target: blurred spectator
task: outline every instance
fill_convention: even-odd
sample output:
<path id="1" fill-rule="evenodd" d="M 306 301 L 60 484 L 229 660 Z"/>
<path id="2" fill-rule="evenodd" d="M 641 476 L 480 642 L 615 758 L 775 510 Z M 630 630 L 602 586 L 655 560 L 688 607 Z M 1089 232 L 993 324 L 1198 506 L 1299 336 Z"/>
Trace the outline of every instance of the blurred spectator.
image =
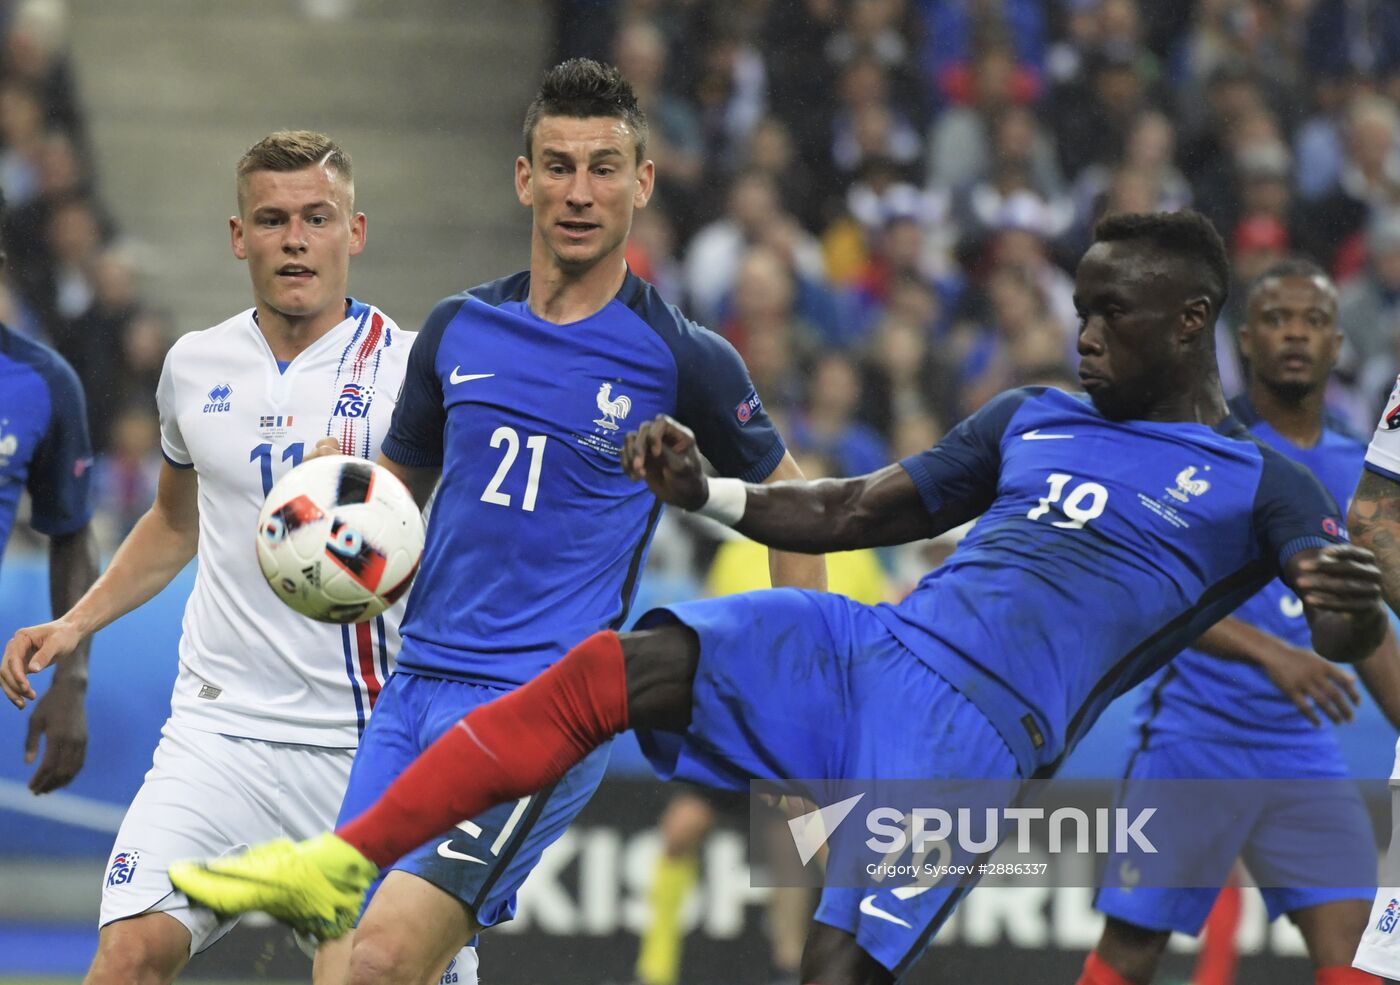
<path id="1" fill-rule="evenodd" d="M 77 105 L 76 90 L 66 56 L 66 10 L 62 0 L 21 0 L 14 4 L 4 41 L 0 70 L 6 79 L 34 87 L 40 95 L 44 110 L 44 117 L 49 129 L 66 134 L 84 159 L 88 158 L 85 126 Z"/>
<path id="2" fill-rule="evenodd" d="M 944 402 L 952 389 L 950 373 L 934 354 L 929 333 L 919 324 L 893 312 L 885 316 L 875 331 L 863 369 L 861 418 L 891 443 L 898 444 L 899 429 L 907 419 L 928 419 L 940 431 L 937 422 L 945 408 Z"/>
<path id="3" fill-rule="evenodd" d="M 784 219 L 773 180 L 764 175 L 750 172 L 737 176 L 729 191 L 725 215 L 701 229 L 693 239 L 684 261 L 684 273 L 691 307 L 700 322 L 713 325 L 719 322 L 721 304 L 732 286 L 740 259 L 747 248 L 764 241 Z M 821 278 L 823 269 L 820 246 L 808 236 L 796 234 L 791 244 L 795 269 L 808 277 Z"/>
<path id="4" fill-rule="evenodd" d="M 149 509 L 154 500 L 162 458 L 160 449 L 159 422 L 154 410 L 143 406 L 129 406 L 120 411 L 110 426 L 111 439 L 109 449 L 98 454 L 95 466 L 95 487 L 98 500 L 103 504 L 100 538 L 104 549 L 110 550 L 120 543 L 142 515 Z"/>
<path id="5" fill-rule="evenodd" d="M 1348 338 L 1341 361 L 1356 379 L 1359 392 L 1371 403 L 1382 398 L 1395 374 L 1395 349 L 1400 336 L 1400 213 L 1392 212 L 1378 218 L 1367 234 L 1368 262 L 1363 273 L 1339 286 L 1338 322 Z"/>
<path id="6" fill-rule="evenodd" d="M 726 27 L 714 34 L 706 45 L 695 89 L 695 96 L 703 144 L 707 148 L 711 162 L 739 160 L 751 131 L 765 114 L 768 100 L 766 67 L 762 56 L 750 39 Z"/>
<path id="7" fill-rule="evenodd" d="M 1256 214 L 1244 218 L 1234 230 L 1231 239 L 1231 285 L 1221 320 L 1234 333 L 1245 321 L 1245 305 L 1248 287 L 1264 270 L 1287 256 L 1290 250 L 1289 230 L 1278 217 L 1267 214 Z"/>
<path id="8" fill-rule="evenodd" d="M 862 398 L 862 382 L 856 364 L 845 354 L 828 353 L 817 362 L 810 375 L 802 408 L 787 424 L 785 435 L 791 446 L 798 450 L 818 453 L 829 457 L 840 474 L 849 476 L 862 475 L 884 467 L 890 460 L 887 448 L 878 433 L 856 417 Z"/>
<path id="9" fill-rule="evenodd" d="M 840 103 L 833 117 L 831 156 L 832 163 L 843 184 L 858 173 L 868 161 L 879 159 L 889 161 L 912 174 L 922 148 L 919 133 L 911 119 L 891 102 L 886 70 L 870 56 L 853 59 L 841 72 Z"/>
<path id="10" fill-rule="evenodd" d="M 761 380 L 760 394 L 765 400 L 783 407 L 795 403 L 801 392 L 800 370 L 805 370 L 820 347 L 821 333 L 795 315 L 796 283 L 790 268 L 778 254 L 766 247 L 755 247 L 745 254 L 737 273 L 731 305 L 731 316 L 721 324 L 720 331 L 748 361 L 753 376 L 752 355 L 756 348 L 768 347 L 758 355 L 764 366 L 753 379 L 757 386 Z M 772 350 L 774 344 L 782 349 L 788 358 L 775 360 Z"/>
<path id="11" fill-rule="evenodd" d="M 15 82 L 5 82 L 0 88 L 0 153 L 0 186 L 8 208 L 15 208 L 31 201 L 39 194 L 41 163 L 45 132 L 44 109 L 36 93 L 28 86 Z"/>
<path id="12" fill-rule="evenodd" d="M 666 213 L 653 202 L 648 208 L 635 211 L 626 254 L 627 263 L 632 272 L 656 286 L 663 297 L 680 298 L 684 292 L 684 282 L 680 266 L 675 257 L 675 241 L 674 230 Z"/>
<path id="13" fill-rule="evenodd" d="M 1383 97 L 1367 95 L 1354 100 L 1347 113 L 1344 135 L 1344 157 L 1339 175 L 1331 190 L 1313 203 L 1307 224 L 1311 236 L 1305 247 L 1325 265 L 1330 267 L 1349 238 L 1359 234 L 1373 217 L 1400 204 L 1400 127 L 1400 117 L 1394 104 Z"/>
<path id="14" fill-rule="evenodd" d="M 1305 30 L 1305 67 L 1314 74 L 1329 79 L 1365 78 L 1382 76 L 1400 67 L 1400 6 L 1389 0 L 1315 0 Z"/>
<path id="15" fill-rule="evenodd" d="M 878 64 L 888 78 L 892 99 L 918 120 L 922 119 L 922 88 L 914 62 L 909 39 L 914 36 L 905 0 L 852 0 L 847 7 L 843 25 L 826 41 L 825 50 L 828 61 L 838 70 L 860 59 L 868 59 Z"/>
<path id="16" fill-rule="evenodd" d="M 623 26 L 617 37 L 614 56 L 617 66 L 632 85 L 649 126 L 647 154 L 656 164 L 656 204 L 681 217 L 684 226 L 692 212 L 704 169 L 703 143 L 698 122 L 689 104 L 666 91 L 663 87 L 667 45 L 661 31 L 649 21 L 633 20 Z"/>
<path id="17" fill-rule="evenodd" d="M 1139 115 L 1155 103 L 1149 82 L 1137 71 L 1141 55 L 1139 49 L 1115 40 L 1101 46 L 1090 55 L 1084 82 L 1063 87 L 1056 91 L 1052 109 L 1060 162 L 1066 174 L 1076 175 L 1091 164 L 1110 164 L 1122 157 L 1129 132 Z"/>
<path id="18" fill-rule="evenodd" d="M 993 275 L 987 286 L 990 314 L 989 323 L 981 327 L 968 340 L 968 347 L 961 360 L 959 370 L 961 398 L 957 410 L 959 417 L 972 413 L 998 393 L 1018 385 L 1030 374 L 1048 365 L 1061 365 L 1067 357 L 1065 334 L 1051 319 L 1044 297 L 1035 281 L 1023 269 L 1005 266 Z"/>
<path id="19" fill-rule="evenodd" d="M 740 170 L 767 176 L 778 190 L 782 208 L 796 217 L 808 232 L 816 232 L 822 224 L 823 205 L 815 178 L 806 161 L 799 156 L 788 126 L 777 116 L 768 116 L 758 123 L 750 135 Z"/>
<path id="20" fill-rule="evenodd" d="M 90 260 L 91 302 L 78 316 L 59 320 L 52 338 L 56 349 L 67 359 L 84 382 L 88 403 L 89 426 L 94 449 L 100 452 L 106 448 L 112 423 L 110 408 L 130 402 L 150 406 L 155 389 L 136 390 L 129 372 L 126 341 L 129 328 L 136 314 L 138 301 L 135 269 L 128 255 L 118 249 L 107 249 Z M 66 209 L 55 212 L 55 218 L 69 214 Z M 146 378 L 140 378 L 141 385 L 151 382 Z"/>
<path id="21" fill-rule="evenodd" d="M 1015 88 L 1015 67 L 1011 50 L 997 41 L 978 49 L 972 62 L 967 100 L 944 111 L 930 129 L 927 166 L 927 183 L 930 188 L 961 190 L 988 175 L 992 164 L 995 121 L 1022 97 Z"/>
<path id="22" fill-rule="evenodd" d="M 1038 0 L 921 0 L 918 4 L 924 21 L 922 60 L 925 77 L 943 100 L 953 104 L 965 104 L 975 100 L 977 51 L 992 40 L 1009 55 L 1009 82 L 1018 100 L 1030 101 L 1038 96 L 1044 69 L 1046 42 L 1043 4 Z"/>
<path id="23" fill-rule="evenodd" d="M 1176 133 L 1168 117 L 1158 110 L 1147 110 L 1138 114 L 1130 128 L 1123 157 L 1116 167 L 1103 164 L 1090 165 L 1081 172 L 1073 190 L 1076 212 L 1076 249 L 1087 247 L 1092 237 L 1093 226 L 1102 215 L 1118 211 L 1174 211 L 1190 204 L 1192 196 L 1189 184 L 1175 165 Z M 1132 188 L 1114 187 L 1121 183 L 1132 183 Z"/>

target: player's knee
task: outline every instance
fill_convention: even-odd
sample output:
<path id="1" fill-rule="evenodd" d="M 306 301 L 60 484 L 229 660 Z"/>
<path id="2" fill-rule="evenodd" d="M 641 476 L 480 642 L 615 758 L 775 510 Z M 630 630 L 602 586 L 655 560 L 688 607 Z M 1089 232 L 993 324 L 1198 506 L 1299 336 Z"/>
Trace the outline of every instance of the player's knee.
<path id="1" fill-rule="evenodd" d="M 1155 973 L 1157 965 L 1170 937 L 1170 932 L 1150 929 L 1112 917 L 1108 917 L 1098 945 L 1095 950 L 1101 960 L 1117 974 L 1131 981 L 1150 981 Z"/>
<path id="2" fill-rule="evenodd" d="M 859 945 L 851 934 L 822 923 L 814 923 L 808 937 L 801 964 L 800 981 L 817 985 L 892 985 L 894 975 L 877 962 Z"/>
<path id="3" fill-rule="evenodd" d="M 402 933 L 402 928 L 396 933 L 362 924 L 355 934 L 350 959 L 349 985 L 420 985 L 435 973 L 429 959 L 415 943 L 415 935 Z"/>
<path id="4" fill-rule="evenodd" d="M 145 917 L 119 921 L 102 928 L 97 953 L 83 985 L 165 985 L 173 981 L 188 961 L 190 940 L 188 930 L 166 914 L 151 914 Z"/>
<path id="5" fill-rule="evenodd" d="M 682 624 L 673 623 L 654 629 L 623 634 L 622 641 L 627 687 L 629 719 L 631 727 L 683 731 L 691 721 L 692 687 L 699 659 L 699 642 L 694 630 Z"/>

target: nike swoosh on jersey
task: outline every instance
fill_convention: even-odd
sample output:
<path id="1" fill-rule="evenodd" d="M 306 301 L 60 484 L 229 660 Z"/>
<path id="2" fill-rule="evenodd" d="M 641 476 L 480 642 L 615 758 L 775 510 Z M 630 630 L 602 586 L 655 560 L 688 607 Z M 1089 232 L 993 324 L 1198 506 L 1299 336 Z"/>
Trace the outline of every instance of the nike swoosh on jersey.
<path id="1" fill-rule="evenodd" d="M 877 907 L 874 902 L 877 897 L 873 894 L 862 898 L 859 909 L 862 914 L 884 920 L 907 929 L 913 929 L 910 923 Z"/>
<path id="2" fill-rule="evenodd" d="M 441 843 L 437 848 L 437 852 L 441 857 L 486 865 L 486 861 L 466 853 L 461 852 L 451 848 L 451 841 L 448 840 Z"/>
<path id="3" fill-rule="evenodd" d="M 1075 435 L 1058 433 L 1050 434 L 1046 434 L 1040 433 L 1039 429 L 1035 429 L 1025 432 L 1021 436 L 1023 440 L 1043 440 L 1072 439 Z"/>
<path id="4" fill-rule="evenodd" d="M 462 374 L 458 365 L 451 373 L 449 379 L 450 383 L 455 384 L 475 380 L 493 377 L 495 373 Z"/>

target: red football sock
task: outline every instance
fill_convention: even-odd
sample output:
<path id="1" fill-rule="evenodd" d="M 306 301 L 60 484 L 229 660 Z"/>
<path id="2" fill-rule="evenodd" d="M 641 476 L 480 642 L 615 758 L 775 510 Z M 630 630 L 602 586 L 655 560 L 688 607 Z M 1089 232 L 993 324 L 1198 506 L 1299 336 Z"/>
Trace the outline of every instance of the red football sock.
<path id="1" fill-rule="evenodd" d="M 1121 975 L 1104 961 L 1095 951 L 1091 951 L 1086 958 L 1081 976 L 1075 985 L 1135 985 L 1131 981 Z"/>
<path id="2" fill-rule="evenodd" d="M 536 679 L 471 712 L 421 754 L 372 807 L 336 832 L 378 866 L 385 867 L 431 838 L 492 807 L 538 791 L 558 779 L 610 736 L 628 728 L 627 694 L 622 649 L 617 635 L 609 630 L 589 637 Z"/>
<path id="3" fill-rule="evenodd" d="M 1234 985 L 1239 959 L 1239 954 L 1236 940 L 1243 909 L 1242 895 L 1239 883 L 1239 871 L 1235 868 L 1220 892 L 1207 917 L 1199 955 L 1191 979 L 1192 985 Z"/>
<path id="4" fill-rule="evenodd" d="M 1333 966 L 1315 970 L 1315 985 L 1379 985 L 1382 979 L 1372 974 L 1350 966 Z"/>

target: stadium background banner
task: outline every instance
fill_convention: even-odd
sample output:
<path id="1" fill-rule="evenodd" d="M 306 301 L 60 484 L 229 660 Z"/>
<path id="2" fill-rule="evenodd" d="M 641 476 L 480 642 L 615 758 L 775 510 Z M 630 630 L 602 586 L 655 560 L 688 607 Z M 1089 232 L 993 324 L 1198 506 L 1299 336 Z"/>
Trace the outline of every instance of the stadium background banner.
<path id="1" fill-rule="evenodd" d="M 95 946 L 98 885 L 119 819 L 151 762 L 175 677 L 181 612 L 195 575 L 192 567 L 152 602 L 103 631 L 94 642 L 88 704 L 90 740 L 86 765 L 71 787 L 37 799 L 24 787 L 33 768 L 22 762 L 27 715 L 0 708 L 0 944 L 0 976 L 22 973 L 80 973 Z M 633 742 L 620 741 L 609 778 L 570 833 L 553 848 L 526 887 L 516 923 L 494 934 L 484 950 L 503 985 L 553 980 L 561 967 L 588 970 L 580 985 L 626 980 L 645 913 L 646 888 L 658 842 L 652 827 L 670 792 L 652 779 Z M 983 973 L 1005 980 L 1072 980 L 1085 951 L 1096 941 L 1101 921 L 1090 909 L 1091 891 L 1080 887 L 977 890 L 956 916 L 915 981 L 929 982 L 982 980 Z M 747 812 L 739 805 L 703 847 L 700 888 L 685 918 L 695 928 L 687 943 L 688 982 L 731 981 L 725 970 L 752 969 L 755 984 L 766 966 L 762 906 L 767 890 L 750 887 L 745 831 Z M 242 930 L 198 960 L 191 972 L 220 977 L 303 978 L 302 960 L 280 928 L 256 925 Z M 1239 940 L 1246 956 L 1238 983 L 1272 982 L 1303 967 L 1301 939 L 1285 921 L 1269 928 L 1256 895 L 1246 891 Z M 0 575 L 0 633 L 7 640 L 15 628 L 48 618 L 45 564 L 17 557 Z M 1115 703 L 1067 765 L 1066 774 L 1079 777 L 1117 776 L 1128 751 L 1130 699 Z M 1364 701 L 1355 723 L 1341 730 L 1344 753 L 1356 777 L 1387 777 L 1394 748 L 1387 727 L 1372 704 Z M 71 902 L 51 898 L 38 913 L 22 888 L 26 872 L 68 872 Z M 645 581 L 637 612 L 677 594 L 677 586 Z M 63 945 L 46 953 L 37 943 L 61 934 Z M 1191 962 L 1184 953 L 1172 959 L 1185 972 Z M 1372 805 L 1383 818 L 1389 805 Z"/>

